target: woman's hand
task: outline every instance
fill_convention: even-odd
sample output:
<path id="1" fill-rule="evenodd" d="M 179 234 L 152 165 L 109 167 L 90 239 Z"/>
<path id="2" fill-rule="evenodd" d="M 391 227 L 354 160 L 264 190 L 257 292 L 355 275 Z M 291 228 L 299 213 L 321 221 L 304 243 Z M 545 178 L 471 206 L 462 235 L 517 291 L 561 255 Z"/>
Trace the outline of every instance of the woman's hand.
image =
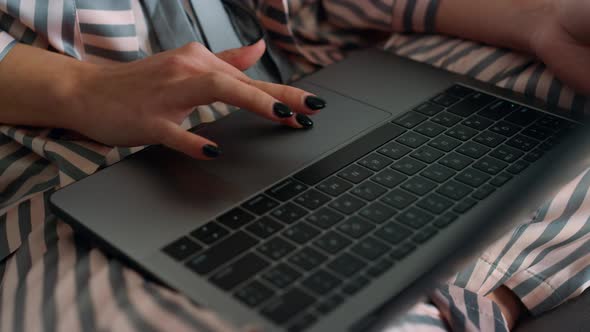
<path id="1" fill-rule="evenodd" d="M 252 111 L 270 120 L 296 128 L 310 128 L 314 124 L 307 116 L 326 106 L 323 100 L 299 89 L 250 79 L 242 71 L 254 64 L 264 54 L 265 44 L 261 41 L 253 45 L 213 55 L 201 44 L 193 43 L 179 49 L 158 54 L 142 60 L 127 64 L 103 66 L 87 64 L 78 72 L 77 86 L 73 89 L 73 96 L 66 127 L 97 141 L 114 146 L 133 146 L 151 144 L 162 144 L 196 158 L 203 159 L 216 158 L 220 152 L 215 143 L 181 128 L 180 124 L 192 111 L 195 106 L 208 104 L 219 101 Z"/>
<path id="2" fill-rule="evenodd" d="M 548 67 L 553 73 L 577 91 L 590 95 L 590 2 L 581 0 L 546 0 L 545 15 L 539 15 L 536 30 L 531 36 L 531 49 Z"/>

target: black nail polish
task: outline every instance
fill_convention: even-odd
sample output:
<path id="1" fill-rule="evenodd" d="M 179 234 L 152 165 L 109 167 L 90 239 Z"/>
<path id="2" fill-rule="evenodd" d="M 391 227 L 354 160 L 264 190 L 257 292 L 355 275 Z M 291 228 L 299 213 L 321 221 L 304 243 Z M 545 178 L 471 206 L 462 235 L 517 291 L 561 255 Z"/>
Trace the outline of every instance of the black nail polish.
<path id="1" fill-rule="evenodd" d="M 312 120 L 307 116 L 303 114 L 297 114 L 296 117 L 297 122 L 301 125 L 304 127 L 302 128 L 308 129 L 312 128 L 314 124 Z"/>
<path id="2" fill-rule="evenodd" d="M 294 114 L 290 108 L 285 104 L 278 102 L 274 104 L 273 109 L 275 115 L 280 118 L 288 118 L 293 116 Z"/>
<path id="3" fill-rule="evenodd" d="M 306 97 L 305 102 L 306 106 L 312 110 L 318 110 L 322 109 L 326 107 L 326 101 L 318 97 L 314 96 L 310 96 Z"/>
<path id="4" fill-rule="evenodd" d="M 221 151 L 218 147 L 211 145 L 204 145 L 202 149 L 204 155 L 210 158 L 216 158 L 220 156 L 221 155 Z"/>

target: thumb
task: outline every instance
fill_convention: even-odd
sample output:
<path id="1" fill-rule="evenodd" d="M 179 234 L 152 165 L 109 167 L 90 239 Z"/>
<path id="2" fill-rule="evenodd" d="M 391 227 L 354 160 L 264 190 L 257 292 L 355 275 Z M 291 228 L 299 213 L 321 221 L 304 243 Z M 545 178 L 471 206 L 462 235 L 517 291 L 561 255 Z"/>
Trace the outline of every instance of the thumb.
<path id="1" fill-rule="evenodd" d="M 264 53 L 266 49 L 266 45 L 263 39 L 262 39 L 257 42 L 251 45 L 239 48 L 228 50 L 217 54 L 216 53 L 217 57 L 235 67 L 241 71 L 244 71 L 252 66 L 261 58 Z"/>

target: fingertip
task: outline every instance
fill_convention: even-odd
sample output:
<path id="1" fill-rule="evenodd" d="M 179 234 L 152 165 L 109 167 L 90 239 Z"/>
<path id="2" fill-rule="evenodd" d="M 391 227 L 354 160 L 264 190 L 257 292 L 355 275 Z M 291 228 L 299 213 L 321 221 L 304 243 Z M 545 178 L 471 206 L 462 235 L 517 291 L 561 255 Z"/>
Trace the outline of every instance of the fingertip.
<path id="1" fill-rule="evenodd" d="M 325 108 L 327 105 L 327 103 L 324 99 L 314 95 L 307 95 L 304 99 L 304 103 L 307 108 L 312 111 L 315 112 Z"/>

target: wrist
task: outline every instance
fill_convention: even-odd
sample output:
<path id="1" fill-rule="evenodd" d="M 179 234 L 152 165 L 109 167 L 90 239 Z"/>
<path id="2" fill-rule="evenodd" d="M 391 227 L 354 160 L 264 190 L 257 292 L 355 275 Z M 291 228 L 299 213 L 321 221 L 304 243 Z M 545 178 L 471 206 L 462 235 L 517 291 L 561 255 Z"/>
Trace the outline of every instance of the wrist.
<path id="1" fill-rule="evenodd" d="M 60 83 L 55 85 L 52 94 L 55 98 L 57 126 L 62 128 L 76 131 L 80 131 L 85 118 L 88 117 L 89 106 L 91 96 L 91 92 L 89 87 L 95 72 L 97 70 L 96 65 L 90 63 L 74 60 L 69 63 L 66 70 L 67 74 L 63 78 L 59 80 Z"/>

